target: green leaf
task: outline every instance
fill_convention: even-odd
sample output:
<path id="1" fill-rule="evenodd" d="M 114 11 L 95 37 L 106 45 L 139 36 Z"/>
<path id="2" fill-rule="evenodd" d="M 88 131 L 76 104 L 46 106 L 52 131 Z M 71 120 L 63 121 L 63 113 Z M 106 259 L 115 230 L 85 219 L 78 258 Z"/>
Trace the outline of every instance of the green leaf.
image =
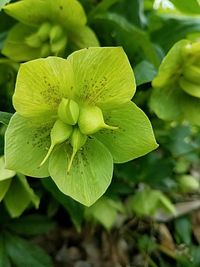
<path id="1" fill-rule="evenodd" d="M 88 47 L 97 47 L 99 46 L 99 42 L 93 30 L 86 26 L 81 26 L 83 27 L 76 28 L 72 31 L 69 31 L 68 36 L 69 34 L 70 45 L 72 46 L 73 50 L 76 50 Z"/>
<path id="2" fill-rule="evenodd" d="M 72 221 L 76 227 L 76 228 L 79 232 L 81 228 L 81 224 L 83 220 L 83 206 L 78 202 L 65 195 L 60 191 L 51 178 L 44 178 L 46 179 L 42 179 L 42 183 L 44 186 L 52 195 L 65 209 L 69 214 Z"/>
<path id="3" fill-rule="evenodd" d="M 157 148 L 157 145 L 150 122 L 146 115 L 132 102 L 128 102 L 128 103 L 121 105 L 117 108 L 112 110 L 106 111 L 104 115 L 105 121 L 107 124 L 112 125 L 119 127 L 119 129 L 112 131 L 106 130 L 102 130 L 96 133 L 95 137 L 105 145 L 111 153 L 113 157 L 115 163 L 120 163 L 128 161 L 144 155 Z"/>
<path id="4" fill-rule="evenodd" d="M 8 180 L 0 181 L 0 203 L 2 201 L 8 190 L 10 186 L 11 181 L 13 180 L 11 179 L 6 179 Z"/>
<path id="5" fill-rule="evenodd" d="M 109 22 L 109 24 L 113 25 L 114 31 L 115 32 L 119 33 L 123 33 L 123 36 L 125 36 L 125 38 L 131 38 L 131 44 L 132 42 L 134 46 L 136 43 L 139 48 L 138 50 L 141 54 L 141 48 L 146 58 L 149 62 L 151 62 L 156 68 L 159 64 L 159 59 L 156 51 L 154 46 L 151 42 L 147 33 L 129 22 L 127 19 L 122 16 L 115 13 L 107 12 L 106 13 L 98 14 L 98 15 L 94 17 L 94 22 L 97 21 L 104 21 L 108 24 Z"/>
<path id="6" fill-rule="evenodd" d="M 29 176 L 38 177 L 45 177 L 49 176 L 48 167 L 48 161 L 40 167 L 39 166 L 46 154 L 47 150 L 50 145 L 50 131 L 52 128 L 54 122 L 48 122 L 50 118 L 46 118 L 47 123 L 44 118 L 37 118 L 36 122 L 35 120 L 22 117 L 19 114 L 15 113 L 10 122 L 5 135 L 5 157 L 6 167 Z"/>
<path id="7" fill-rule="evenodd" d="M 67 166 L 72 154 L 72 148 L 68 145 L 69 146 L 62 145 L 55 150 L 50 157 L 49 167 L 49 171 L 54 181 L 58 187 L 64 194 L 68 195 L 83 204 L 89 206 L 93 204 L 106 190 L 111 182 L 113 169 L 113 162 L 112 157 L 110 153 L 103 144 L 94 139 L 88 139 L 82 150 L 79 150 L 76 155 L 73 162 L 69 174 L 67 171 Z"/>
<path id="8" fill-rule="evenodd" d="M 38 59 L 22 64 L 20 68 L 18 73 L 16 87 L 15 92 L 13 98 L 13 103 L 16 110 L 20 115 L 27 117 L 42 116 L 40 115 L 46 114 L 49 118 L 53 115 L 57 115 L 58 106 L 61 101 L 62 97 L 70 98 L 71 91 L 73 88 L 73 75 L 71 67 L 68 61 L 64 59 L 57 57 L 49 57 L 45 59 Z"/>
<path id="9" fill-rule="evenodd" d="M 200 3 L 199 5 L 198 0 L 189 0 L 191 1 L 185 0 L 171 0 L 172 3 L 181 11 L 187 14 L 200 14 Z"/>
<path id="10" fill-rule="evenodd" d="M 55 223 L 45 216 L 37 214 L 31 214 L 33 215 L 29 215 L 18 218 L 13 220 L 7 224 L 7 228 L 13 232 L 25 236 L 31 236 L 45 234 L 49 232 L 51 230 L 55 228 Z"/>
<path id="11" fill-rule="evenodd" d="M 3 125 L 8 125 L 11 118 L 13 114 L 12 113 L 4 112 L 0 111 L 0 123 L 5 124 Z"/>
<path id="12" fill-rule="evenodd" d="M 157 71 L 153 65 L 147 61 L 144 60 L 137 65 L 134 70 L 136 81 L 137 86 L 138 86 L 145 83 L 151 82 L 157 73 Z"/>
<path id="13" fill-rule="evenodd" d="M 25 267 L 29 266 L 34 267 L 53 267 L 53 264 L 50 257 L 48 256 L 44 250 L 37 246 L 25 240 L 14 235 L 12 235 L 8 233 L 6 233 L 6 240 L 5 238 L 6 244 L 6 250 L 13 263 L 18 267 Z"/>
<path id="14" fill-rule="evenodd" d="M 40 49 L 33 48 L 29 46 L 25 43 L 25 38 L 30 35 L 35 31 L 35 28 L 28 26 L 25 25 L 21 23 L 17 23 L 14 27 L 9 30 L 8 35 L 4 43 L 3 49 L 2 50 L 2 54 L 13 60 L 18 62 L 23 61 L 27 61 L 36 58 L 40 57 Z"/>
<path id="15" fill-rule="evenodd" d="M 175 209 L 173 205 L 169 199 L 160 191 L 156 190 L 153 190 L 149 188 L 146 188 L 142 191 L 137 192 L 134 196 L 129 198 L 128 206 L 135 212 L 139 215 L 144 216 L 153 216 L 158 209 L 160 208 L 168 211 L 171 213 L 175 214 Z"/>
<path id="16" fill-rule="evenodd" d="M 104 196 L 103 196 L 94 204 L 90 207 L 85 209 L 85 213 L 86 219 L 90 220 L 94 220 L 98 222 L 104 226 L 107 230 L 110 230 L 114 225 L 115 224 L 118 212 L 119 211 L 123 212 L 123 208 L 120 202 L 119 201 L 115 201 Z"/>
<path id="17" fill-rule="evenodd" d="M 182 217 L 177 219 L 176 219 L 174 223 L 175 225 L 175 235 L 178 243 L 184 243 L 188 245 L 190 245 L 192 240 L 192 223 L 190 219 L 186 217 Z"/>
<path id="18" fill-rule="evenodd" d="M 122 48 L 114 48 L 106 47 L 104 48 L 95 48 L 83 49 L 79 51 L 75 52 L 68 57 L 68 59 L 72 66 L 74 73 L 74 78 L 76 82 L 76 86 L 74 92 L 74 100 L 85 104 L 85 102 L 92 105 L 97 105 L 100 107 L 111 108 L 126 102 L 131 99 L 135 92 L 135 81 L 132 69 L 129 62 L 127 57 Z"/>
<path id="19" fill-rule="evenodd" d="M 0 238 L 0 267 L 11 267 L 11 264 L 9 259 L 7 253 L 5 245 L 5 238 L 3 233 L 1 233 Z"/>
<path id="20" fill-rule="evenodd" d="M 11 170 L 6 169 L 5 166 L 5 161 L 4 156 L 1 156 L 0 159 L 0 182 L 4 180 L 12 178 L 14 175 L 15 177 L 16 172 Z"/>
<path id="21" fill-rule="evenodd" d="M 23 175 L 18 175 L 13 179 L 9 189 L 4 198 L 4 203 L 11 217 L 16 217 L 20 216 L 23 212 L 29 205 L 31 202 L 37 209 L 39 205 L 39 198 L 30 187 L 26 179 Z"/>

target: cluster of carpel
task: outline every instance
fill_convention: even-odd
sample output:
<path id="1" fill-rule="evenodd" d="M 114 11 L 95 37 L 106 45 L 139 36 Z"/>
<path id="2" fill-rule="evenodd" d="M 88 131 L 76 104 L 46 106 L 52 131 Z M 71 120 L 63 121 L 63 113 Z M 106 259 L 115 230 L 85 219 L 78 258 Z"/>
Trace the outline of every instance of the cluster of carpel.
<path id="1" fill-rule="evenodd" d="M 69 161 L 67 170 L 69 173 L 74 158 L 78 150 L 82 148 L 86 142 L 88 136 L 97 132 L 102 129 L 116 130 L 119 127 L 111 126 L 107 125 L 104 121 L 103 114 L 100 108 L 96 106 L 84 106 L 80 108 L 78 104 L 74 100 L 70 99 L 63 98 L 58 107 L 58 118 L 55 122 L 50 134 L 51 138 L 51 145 L 44 159 L 41 163 L 40 166 L 44 164 L 49 157 L 55 146 L 64 142 L 68 140 L 71 145 L 73 149 L 70 161 Z"/>

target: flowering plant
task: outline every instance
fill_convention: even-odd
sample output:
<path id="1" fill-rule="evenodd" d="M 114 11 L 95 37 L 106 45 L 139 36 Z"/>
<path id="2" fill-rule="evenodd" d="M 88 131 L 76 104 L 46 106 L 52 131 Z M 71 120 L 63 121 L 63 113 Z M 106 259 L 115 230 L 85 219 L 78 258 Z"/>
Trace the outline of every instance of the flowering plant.
<path id="1" fill-rule="evenodd" d="M 50 175 L 61 191 L 87 206 L 93 204 L 105 191 L 111 182 L 113 170 L 113 163 L 122 163 L 146 154 L 157 147 L 150 122 L 146 116 L 131 100 L 135 92 L 135 82 L 132 69 L 126 56 L 121 48 L 108 48 L 94 48 L 84 49 L 73 53 L 66 59 L 55 57 L 49 57 L 45 59 L 37 59 L 21 65 L 18 73 L 15 92 L 13 98 L 13 103 L 16 111 L 9 124 L 6 134 L 5 156 L 7 168 L 15 170 L 29 176 L 38 177 L 46 177 Z"/>

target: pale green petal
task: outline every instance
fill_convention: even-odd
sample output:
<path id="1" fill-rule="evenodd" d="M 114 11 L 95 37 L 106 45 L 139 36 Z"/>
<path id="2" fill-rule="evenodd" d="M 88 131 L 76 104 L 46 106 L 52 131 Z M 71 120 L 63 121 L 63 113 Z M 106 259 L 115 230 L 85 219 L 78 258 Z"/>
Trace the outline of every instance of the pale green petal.
<path id="1" fill-rule="evenodd" d="M 8 15 L 23 23 L 27 25 L 34 26 L 40 25 L 43 22 L 47 20 L 51 17 L 51 8 L 50 1 L 48 0 L 22 0 L 5 6 L 3 9 Z"/>
<path id="2" fill-rule="evenodd" d="M 142 110 L 137 107 L 134 103 L 130 102 L 122 105 L 115 109 L 111 110 L 105 114 L 105 122 L 110 125 L 118 126 L 120 128 L 116 130 L 102 130 L 96 133 L 95 137 L 100 141 L 108 148 L 112 155 L 115 163 L 120 163 L 128 161 L 139 157 L 144 155 L 157 148 L 157 144 L 154 136 L 151 124 L 149 120 Z"/>
<path id="3" fill-rule="evenodd" d="M 16 172 L 12 170 L 9 170 L 5 168 L 5 160 L 4 156 L 1 156 L 0 159 L 0 181 L 1 181 L 12 178 L 14 175 L 15 177 Z"/>
<path id="4" fill-rule="evenodd" d="M 13 179 L 6 179 L 8 180 L 0 181 L 0 203 L 2 201 L 10 186 L 10 184 L 12 180 Z"/>
<path id="5" fill-rule="evenodd" d="M 182 111 L 184 115 L 185 120 L 186 120 L 192 123 L 192 124 L 200 126 L 200 99 L 195 97 L 189 96 L 187 95 L 189 94 L 185 94 L 183 98 L 181 100 L 181 105 Z M 179 101 L 179 99 L 176 100 Z"/>
<path id="6" fill-rule="evenodd" d="M 122 48 L 118 47 L 116 48 L 112 47 L 96 48 L 92 47 L 87 49 L 83 49 L 75 52 L 68 57 L 68 59 L 72 66 L 74 72 L 75 80 L 74 101 L 81 102 L 91 104 L 95 104 L 102 108 L 112 108 L 126 102 L 131 99 L 135 92 L 135 81 L 133 72 L 130 64 L 127 57 Z"/>
<path id="7" fill-rule="evenodd" d="M 180 88 L 178 84 L 176 83 L 175 87 L 173 84 L 162 88 L 153 88 L 152 94 L 150 100 L 150 107 L 155 113 L 158 117 L 164 120 L 181 120 L 183 115 L 182 113 L 181 106 L 181 99 L 184 98 L 185 93 Z"/>
<path id="8" fill-rule="evenodd" d="M 32 34 L 35 30 L 34 28 L 25 25 L 21 23 L 17 23 L 9 32 L 4 44 L 3 48 L 2 53 L 13 60 L 21 62 L 23 61 L 27 61 L 32 59 L 40 57 L 40 49 L 32 48 L 25 44 L 25 37 L 26 37 Z"/>
<path id="9" fill-rule="evenodd" d="M 39 198 L 34 192 L 29 185 L 26 179 L 23 175 L 19 175 L 21 176 L 17 176 L 13 179 L 9 189 L 5 196 L 4 201 L 4 203 L 7 209 L 11 216 L 12 217 L 16 217 L 20 216 L 23 212 L 29 205 L 32 202 L 35 206 L 37 208 L 39 204 Z"/>
<path id="10" fill-rule="evenodd" d="M 53 126 L 53 122 L 48 120 L 45 121 L 45 118 L 41 118 L 41 122 L 38 117 L 36 121 L 29 118 L 22 118 L 19 114 L 15 113 L 10 122 L 7 129 L 5 137 L 5 156 L 6 168 L 17 171 L 29 176 L 38 177 L 45 177 L 49 176 L 48 169 L 48 161 L 40 167 L 39 166 L 46 154 L 50 145 L 50 131 Z"/>
<path id="11" fill-rule="evenodd" d="M 79 27 L 68 33 L 68 36 L 71 47 L 72 45 L 73 50 L 76 50 L 89 47 L 97 47 L 99 46 L 99 42 L 93 30 L 86 26 L 82 26 L 84 27 Z"/>
<path id="12" fill-rule="evenodd" d="M 52 19 L 54 22 L 64 26 L 66 29 L 70 29 L 71 30 L 74 28 L 85 25 L 87 20 L 84 10 L 80 3 L 76 0 L 51 0 L 49 1 L 45 0 L 46 2 L 50 2 L 51 4 Z"/>
<path id="13" fill-rule="evenodd" d="M 22 23 L 31 26 L 39 26 L 44 22 L 49 21 L 54 24 L 58 24 L 62 25 L 66 29 L 72 29 L 77 27 L 84 26 L 87 20 L 86 15 L 82 6 L 77 0 L 24 0 L 4 6 L 4 11 L 9 15 L 17 20 Z"/>
<path id="14" fill-rule="evenodd" d="M 49 171 L 51 176 L 58 187 L 64 194 L 68 195 L 83 204 L 89 206 L 93 204 L 106 190 L 111 182 L 113 170 L 113 163 L 112 156 L 103 144 L 94 139 L 88 139 L 85 145 L 76 155 L 73 162 L 69 173 L 67 172 L 67 168 L 72 152 L 72 150 L 69 145 L 67 146 L 62 145 L 56 149 L 53 153 L 50 158 L 49 167 Z"/>
<path id="15" fill-rule="evenodd" d="M 16 89 L 13 98 L 13 103 L 16 110 L 20 115 L 27 117 L 40 116 L 44 114 L 48 114 L 49 116 L 57 114 L 57 109 L 60 102 L 63 97 L 69 98 L 70 92 L 73 88 L 73 75 L 70 64 L 67 60 L 61 58 L 55 57 L 49 57 L 45 59 L 38 59 L 25 63 L 21 65 L 18 73 L 16 85 Z"/>

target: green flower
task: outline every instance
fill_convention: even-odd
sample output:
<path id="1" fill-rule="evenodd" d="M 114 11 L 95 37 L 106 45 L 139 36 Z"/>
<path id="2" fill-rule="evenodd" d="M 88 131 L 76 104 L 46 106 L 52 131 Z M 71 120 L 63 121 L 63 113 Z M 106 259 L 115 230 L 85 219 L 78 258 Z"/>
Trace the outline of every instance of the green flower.
<path id="1" fill-rule="evenodd" d="M 154 87 L 150 103 L 152 109 L 157 115 L 159 117 L 164 120 L 179 120 L 177 121 L 188 120 L 193 124 L 200 125 L 200 42 L 196 42 L 192 43 L 187 40 L 181 40 L 173 46 L 161 63 L 157 77 L 153 80 L 152 85 Z"/>
<path id="2" fill-rule="evenodd" d="M 38 59 L 22 64 L 19 70 L 13 101 L 16 112 L 12 118 L 6 132 L 6 167 L 34 177 L 46 177 L 50 175 L 58 187 L 63 193 L 88 206 L 92 204 L 105 192 L 111 181 L 113 170 L 113 163 L 122 163 L 136 158 L 149 152 L 157 147 L 150 122 L 146 116 L 135 104 L 130 101 L 135 92 L 135 82 L 132 69 L 124 52 L 121 48 L 105 48 L 92 48 L 80 50 L 71 54 L 67 59 L 52 57 L 45 59 Z"/>
<path id="3" fill-rule="evenodd" d="M 98 46 L 99 44 L 94 32 L 86 25 L 87 19 L 84 11 L 80 3 L 75 0 L 22 0 L 5 6 L 3 9 L 7 14 L 19 21 L 10 31 L 4 45 L 2 53 L 15 61 L 26 61 L 41 57 L 46 57 L 50 55 L 62 56 L 68 52 L 66 51 L 75 50 L 90 46 Z"/>

